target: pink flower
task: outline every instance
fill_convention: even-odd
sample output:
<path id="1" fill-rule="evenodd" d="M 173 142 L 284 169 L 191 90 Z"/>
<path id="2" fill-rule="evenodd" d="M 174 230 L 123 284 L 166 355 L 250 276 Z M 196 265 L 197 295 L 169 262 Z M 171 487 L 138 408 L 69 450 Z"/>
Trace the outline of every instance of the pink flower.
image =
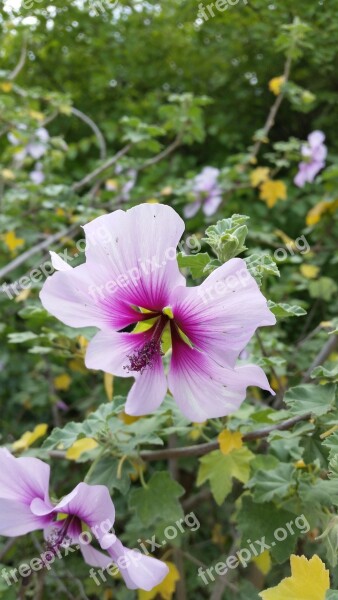
<path id="1" fill-rule="evenodd" d="M 319 131 L 313 131 L 308 137 L 308 144 L 303 145 L 301 149 L 301 153 L 304 159 L 299 165 L 299 170 L 294 180 L 295 185 L 302 188 L 306 182 L 312 183 L 319 171 L 324 168 L 327 154 L 327 149 L 324 144 L 325 136 L 323 132 Z"/>
<path id="2" fill-rule="evenodd" d="M 203 169 L 201 173 L 195 177 L 193 188 L 196 198 L 194 202 L 187 204 L 184 209 L 184 214 L 186 218 L 190 218 L 194 216 L 201 207 L 206 216 L 211 216 L 216 212 L 222 200 L 222 191 L 217 182 L 220 171 L 216 168 L 207 166 Z"/>
<path id="3" fill-rule="evenodd" d="M 133 589 L 140 588 L 148 591 L 159 584 L 168 573 L 168 567 L 159 560 L 123 546 L 113 533 L 109 533 L 115 521 L 115 509 L 106 486 L 81 483 L 76 486 L 73 491 L 54 506 L 49 497 L 49 487 L 50 469 L 48 465 L 36 458 L 25 457 L 15 458 L 4 448 L 0 448 L 0 535 L 14 537 L 38 530 L 44 530 L 47 546 L 47 551 L 44 557 L 47 563 L 53 561 L 56 555 L 60 556 L 61 548 L 77 545 L 88 565 L 105 569 L 116 562 L 128 588 Z M 90 542 L 94 537 L 102 549 L 107 550 L 108 555 L 94 548 Z M 90 529 L 90 535 L 84 534 L 82 528 L 83 523 Z"/>
<path id="4" fill-rule="evenodd" d="M 19 152 L 15 154 L 16 160 L 23 160 L 27 155 L 32 157 L 33 159 L 38 160 L 46 153 L 48 146 L 49 139 L 49 135 L 48 131 L 43 127 L 41 127 L 36 130 L 26 146 Z M 10 143 L 15 146 L 19 146 L 22 143 L 18 137 L 14 134 L 10 132 L 7 137 Z M 26 131 L 26 127 L 23 123 L 18 126 L 19 131 L 20 130 Z"/>
<path id="5" fill-rule="evenodd" d="M 45 176 L 43 170 L 43 166 L 41 162 L 37 162 L 33 171 L 30 172 L 30 178 L 34 184 L 39 185 L 45 180 Z"/>
<path id="6" fill-rule="evenodd" d="M 143 204 L 126 211 L 119 210 L 96 219 L 84 227 L 87 242 L 86 263 L 73 269 L 52 252 L 53 267 L 60 270 L 46 281 L 40 294 L 43 305 L 52 314 L 68 325 L 74 327 L 94 326 L 100 329 L 88 346 L 86 357 L 87 368 L 98 369 L 123 377 L 136 377 L 128 396 L 125 409 L 129 415 L 144 415 L 152 412 L 162 403 L 168 387 L 185 416 L 195 422 L 226 415 L 236 410 L 245 398 L 247 385 L 256 385 L 272 392 L 264 372 L 255 365 L 236 366 L 237 359 L 259 326 L 274 325 L 275 318 L 242 259 L 234 258 L 215 270 L 199 287 L 187 288 L 185 280 L 179 270 L 176 258 L 176 247 L 184 229 L 184 222 L 171 207 L 157 204 Z M 163 356 L 163 338 L 171 338 L 172 352 L 168 376 L 164 373 Z"/>

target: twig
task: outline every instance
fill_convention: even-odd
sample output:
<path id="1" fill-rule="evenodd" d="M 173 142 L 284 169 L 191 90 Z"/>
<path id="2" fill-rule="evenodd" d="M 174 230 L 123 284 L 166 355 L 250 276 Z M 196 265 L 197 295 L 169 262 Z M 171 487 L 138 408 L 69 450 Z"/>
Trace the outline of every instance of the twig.
<path id="1" fill-rule="evenodd" d="M 216 440 L 202 444 L 176 448 L 167 448 L 162 450 L 148 451 L 144 451 L 140 453 L 140 457 L 146 462 L 150 462 L 158 460 L 175 459 L 181 458 L 202 456 L 210 452 L 219 448 L 219 442 Z M 313 414 L 309 412 L 302 415 L 298 415 L 280 423 L 274 424 L 269 427 L 253 431 L 243 434 L 243 442 L 254 441 L 265 438 L 275 431 L 282 431 L 290 429 L 299 422 L 310 419 Z M 48 452 L 49 458 L 63 459 L 67 454 L 63 451 L 53 450 Z"/>
<path id="2" fill-rule="evenodd" d="M 173 152 L 181 145 L 182 141 L 182 131 L 171 144 L 157 155 L 149 159 L 143 163 L 140 167 L 136 168 L 137 171 L 140 171 L 151 166 L 156 164 L 168 156 Z"/>
<path id="3" fill-rule="evenodd" d="M 67 229 L 64 229 L 50 236 L 44 240 L 20 255 L 10 262 L 0 270 L 0 278 L 5 276 L 39 252 L 47 248 L 52 244 L 59 240 L 64 236 L 68 236 L 79 228 L 79 224 L 74 224 Z"/>
<path id="4" fill-rule="evenodd" d="M 17 257 L 0 270 L 0 278 L 4 277 L 37 253 L 49 247 L 55 242 L 59 240 L 64 236 L 68 236 L 79 228 L 79 225 L 75 224 L 69 228 L 52 235 L 42 242 L 37 244 L 22 254 Z M 104 171 L 113 165 L 129 151 L 133 144 L 128 144 L 102 165 L 94 170 L 81 180 L 75 183 L 71 187 L 72 191 L 78 191 L 84 187 Z M 165 158 L 177 148 L 181 142 L 180 142 L 179 136 L 173 143 L 164 150 L 138 167 L 138 171 L 142 170 L 157 163 L 164 158 Z"/>
<path id="5" fill-rule="evenodd" d="M 318 366 L 324 363 L 330 355 L 336 349 L 338 345 L 338 335 L 332 335 L 323 347 L 309 368 L 306 372 L 302 380 L 305 383 L 311 380 L 311 374 L 314 369 Z"/>
<path id="6" fill-rule="evenodd" d="M 88 184 L 99 175 L 106 170 L 118 162 L 118 160 L 124 156 L 131 148 L 132 144 L 128 144 L 113 156 L 109 159 L 102 165 L 98 167 L 78 182 L 74 183 L 72 186 L 72 191 L 77 191 L 79 190 Z"/>
<path id="7" fill-rule="evenodd" d="M 282 91 L 277 97 L 269 112 L 267 119 L 265 123 L 262 131 L 263 137 L 267 137 L 271 129 L 274 125 L 276 116 L 285 96 L 285 92 Z M 287 82 L 290 76 L 290 73 L 292 60 L 289 56 L 286 61 L 283 75 L 284 79 L 284 83 L 288 83 Z M 250 158 L 250 162 L 254 158 L 256 158 L 262 145 L 262 141 L 258 140 L 254 146 Z"/>
<path id="8" fill-rule="evenodd" d="M 22 69 L 24 67 L 26 59 L 27 51 L 27 41 L 28 40 L 24 39 L 22 48 L 20 56 L 18 63 L 8 77 L 9 80 L 12 81 L 15 79 Z"/>
<path id="9" fill-rule="evenodd" d="M 4 546 L 0 553 L 0 561 L 2 561 L 2 560 L 7 553 L 15 544 L 17 540 L 17 538 L 12 538 L 8 539 L 4 545 Z"/>
<path id="10" fill-rule="evenodd" d="M 91 128 L 95 135 L 97 139 L 99 145 L 100 151 L 100 157 L 102 160 L 106 159 L 107 153 L 106 143 L 103 135 L 99 128 L 93 120 L 87 115 L 80 110 L 74 107 L 71 107 L 71 113 L 76 116 L 84 122 Z"/>

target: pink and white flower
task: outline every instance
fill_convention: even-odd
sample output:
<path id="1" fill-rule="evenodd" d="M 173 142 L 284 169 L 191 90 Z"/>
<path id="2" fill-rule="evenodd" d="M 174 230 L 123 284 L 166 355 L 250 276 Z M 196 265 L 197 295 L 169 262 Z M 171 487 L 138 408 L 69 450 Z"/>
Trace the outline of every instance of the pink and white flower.
<path id="1" fill-rule="evenodd" d="M 218 168 L 207 166 L 195 177 L 193 184 L 193 191 L 196 200 L 186 205 L 184 209 L 184 215 L 187 219 L 193 217 L 201 207 L 206 216 L 211 216 L 216 212 L 222 200 L 222 191 L 217 181 L 220 173 Z"/>
<path id="2" fill-rule="evenodd" d="M 6 448 L 0 448 L 0 535 L 14 537 L 38 530 L 44 530 L 46 542 L 45 560 L 50 563 L 61 549 L 70 546 L 77 546 L 88 565 L 105 569 L 116 563 L 128 589 L 142 589 L 148 591 L 159 584 L 169 572 L 165 563 L 150 556 L 145 556 L 141 552 L 124 547 L 111 530 L 115 520 L 115 508 L 106 486 L 81 483 L 57 504 L 52 504 L 49 495 L 50 466 L 38 459 L 27 457 L 14 458 Z M 106 550 L 107 554 L 96 549 L 90 542 L 94 538 L 102 549 Z M 90 536 L 82 530 L 84 524 L 90 531 Z"/>
<path id="3" fill-rule="evenodd" d="M 129 415 L 143 415 L 153 412 L 162 403 L 168 388 L 185 416 L 195 422 L 226 415 L 236 410 L 245 398 L 247 386 L 258 386 L 273 393 L 262 369 L 254 365 L 237 366 L 237 359 L 259 326 L 274 325 L 275 318 L 268 308 L 266 300 L 242 259 L 234 258 L 218 268 L 199 286 L 190 289 L 179 270 L 176 258 L 176 248 L 184 230 L 184 222 L 171 207 L 157 204 L 144 204 L 125 211 L 121 210 L 99 217 L 84 227 L 86 238 L 86 262 L 74 269 L 52 252 L 53 267 L 59 270 L 46 281 L 40 294 L 41 301 L 47 310 L 67 325 L 74 327 L 94 326 L 100 330 L 89 344 L 85 360 L 88 368 L 97 369 L 123 377 L 134 376 L 135 382 L 128 395 L 125 410 Z M 172 353 L 167 376 L 163 362 L 163 338 L 171 339 Z"/>
<path id="4" fill-rule="evenodd" d="M 302 144 L 301 153 L 304 160 L 299 165 L 299 170 L 294 180 L 295 185 L 303 188 L 306 182 L 312 183 L 319 172 L 321 170 L 325 167 L 325 161 L 327 154 L 327 148 L 324 144 L 325 134 L 319 130 L 311 133 L 308 137 L 308 143 L 303 145 Z"/>

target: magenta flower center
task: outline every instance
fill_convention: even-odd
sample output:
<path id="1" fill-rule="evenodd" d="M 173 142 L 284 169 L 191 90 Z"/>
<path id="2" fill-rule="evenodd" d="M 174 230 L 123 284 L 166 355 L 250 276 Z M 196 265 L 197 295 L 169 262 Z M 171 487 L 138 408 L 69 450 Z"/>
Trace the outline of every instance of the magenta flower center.
<path id="1" fill-rule="evenodd" d="M 151 339 L 144 344 L 141 348 L 134 353 L 126 357 L 129 359 L 129 364 L 123 368 L 129 372 L 137 371 L 138 372 L 143 373 L 146 368 L 151 368 L 152 367 L 157 356 L 163 356 L 161 344 L 161 339 L 165 326 L 169 321 L 169 317 L 162 314 L 158 319 L 156 323 L 151 329 L 152 335 Z M 152 314 L 149 318 L 153 318 Z"/>
<path id="2" fill-rule="evenodd" d="M 63 522 L 61 528 L 55 527 L 51 532 L 47 540 L 47 550 L 56 553 L 59 548 L 69 546 L 71 542 L 72 538 L 68 534 L 69 528 L 78 518 L 73 515 L 69 515 Z"/>

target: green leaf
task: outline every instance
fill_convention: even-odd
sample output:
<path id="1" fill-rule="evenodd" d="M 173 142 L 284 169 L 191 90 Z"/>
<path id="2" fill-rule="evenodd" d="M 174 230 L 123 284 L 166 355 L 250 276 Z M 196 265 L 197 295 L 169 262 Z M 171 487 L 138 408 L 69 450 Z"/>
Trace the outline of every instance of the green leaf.
<path id="1" fill-rule="evenodd" d="M 258 470 L 247 484 L 248 488 L 253 489 L 253 498 L 255 502 L 268 502 L 274 499 L 281 499 L 289 495 L 293 488 L 295 489 L 296 485 L 295 474 L 296 476 L 296 470 L 292 464 L 282 463 L 277 468 L 266 470 Z"/>
<path id="2" fill-rule="evenodd" d="M 248 229 L 245 223 L 249 220 L 249 217 L 242 215 L 235 214 L 230 218 L 224 219 L 207 228 L 206 232 L 206 236 L 203 240 L 213 249 L 219 260 L 223 263 L 236 256 L 246 250 L 245 241 L 248 231 Z"/>
<path id="3" fill-rule="evenodd" d="M 298 316 L 303 316 L 307 314 L 305 310 L 301 307 L 297 305 L 292 305 L 284 303 L 276 303 L 268 300 L 268 306 L 271 311 L 276 317 L 281 318 L 286 318 L 295 316 L 300 317 Z"/>
<path id="4" fill-rule="evenodd" d="M 8 334 L 8 339 L 9 343 L 14 343 L 18 344 L 19 343 L 23 343 L 27 341 L 30 341 L 37 338 L 38 336 L 32 332 L 28 331 L 24 332 L 17 332 Z"/>
<path id="5" fill-rule="evenodd" d="M 166 471 L 154 473 L 148 483 L 146 488 L 137 489 L 132 491 L 130 495 L 129 505 L 131 509 L 135 511 L 138 517 L 146 527 L 160 520 L 173 522 L 182 517 L 183 511 L 178 499 L 183 495 L 185 491 L 183 487 L 171 478 L 170 474 Z"/>
<path id="6" fill-rule="evenodd" d="M 310 281 L 308 285 L 309 293 L 312 298 L 320 298 L 328 302 L 331 300 L 336 293 L 338 289 L 336 282 L 332 279 L 328 277 L 321 277 L 314 281 Z"/>
<path id="7" fill-rule="evenodd" d="M 295 526 L 293 529 L 295 533 L 288 532 L 289 534 L 284 541 L 276 541 L 274 535 L 278 528 L 286 529 L 286 524 L 290 522 L 294 522 L 295 515 L 283 509 L 277 507 L 272 503 L 259 504 L 254 502 L 251 496 L 244 496 L 242 499 L 242 505 L 237 517 L 238 528 L 242 536 L 241 548 L 245 546 L 248 539 L 252 541 L 259 540 L 264 536 L 267 543 L 271 546 L 270 551 L 272 556 L 278 563 L 282 563 L 289 558 L 290 554 L 294 551 L 297 539 L 300 533 Z"/>
<path id="8" fill-rule="evenodd" d="M 230 454 L 224 455 L 221 451 L 217 450 L 210 453 L 200 459 L 200 465 L 197 478 L 197 485 L 200 486 L 208 480 L 210 484 L 211 491 L 218 505 L 221 505 L 232 489 L 232 482 L 233 478 L 245 483 L 249 480 L 250 472 L 250 463 L 255 456 L 245 447 L 233 450 Z"/>
<path id="9" fill-rule="evenodd" d="M 284 396 L 284 400 L 288 407 L 292 416 L 302 415 L 310 412 L 317 416 L 321 416 L 330 411 L 333 407 L 335 399 L 335 392 L 336 386 L 332 384 L 323 385 L 305 384 L 290 389 Z"/>
<path id="10" fill-rule="evenodd" d="M 247 265 L 247 267 L 250 273 L 256 280 L 259 286 L 262 282 L 265 276 L 275 276 L 279 277 L 280 273 L 275 261 L 271 255 L 267 253 L 254 253 L 248 257 L 244 259 Z"/>
<path id="11" fill-rule="evenodd" d="M 325 600 L 338 600 L 338 591 L 336 590 L 329 590 L 326 594 Z"/>
<path id="12" fill-rule="evenodd" d="M 338 364 L 330 370 L 322 366 L 319 366 L 314 369 L 311 373 L 311 378 L 315 379 L 316 378 L 323 378 L 327 380 L 331 380 L 334 382 L 338 382 Z"/>
<path id="13" fill-rule="evenodd" d="M 201 277 L 205 272 L 206 267 L 210 264 L 211 259 L 208 253 L 202 253 L 191 255 L 186 255 L 180 252 L 177 256 L 178 264 L 180 268 L 188 268 L 190 271 L 193 279 L 197 279 Z"/>
<path id="14" fill-rule="evenodd" d="M 110 456 L 103 456 L 93 467 L 90 471 L 89 475 L 86 479 L 86 483 L 93 485 L 106 485 L 111 493 L 116 489 L 124 495 L 128 493 L 131 484 L 130 473 L 134 472 L 130 464 L 124 463 L 120 474 L 118 477 L 117 472 L 119 461 Z"/>

